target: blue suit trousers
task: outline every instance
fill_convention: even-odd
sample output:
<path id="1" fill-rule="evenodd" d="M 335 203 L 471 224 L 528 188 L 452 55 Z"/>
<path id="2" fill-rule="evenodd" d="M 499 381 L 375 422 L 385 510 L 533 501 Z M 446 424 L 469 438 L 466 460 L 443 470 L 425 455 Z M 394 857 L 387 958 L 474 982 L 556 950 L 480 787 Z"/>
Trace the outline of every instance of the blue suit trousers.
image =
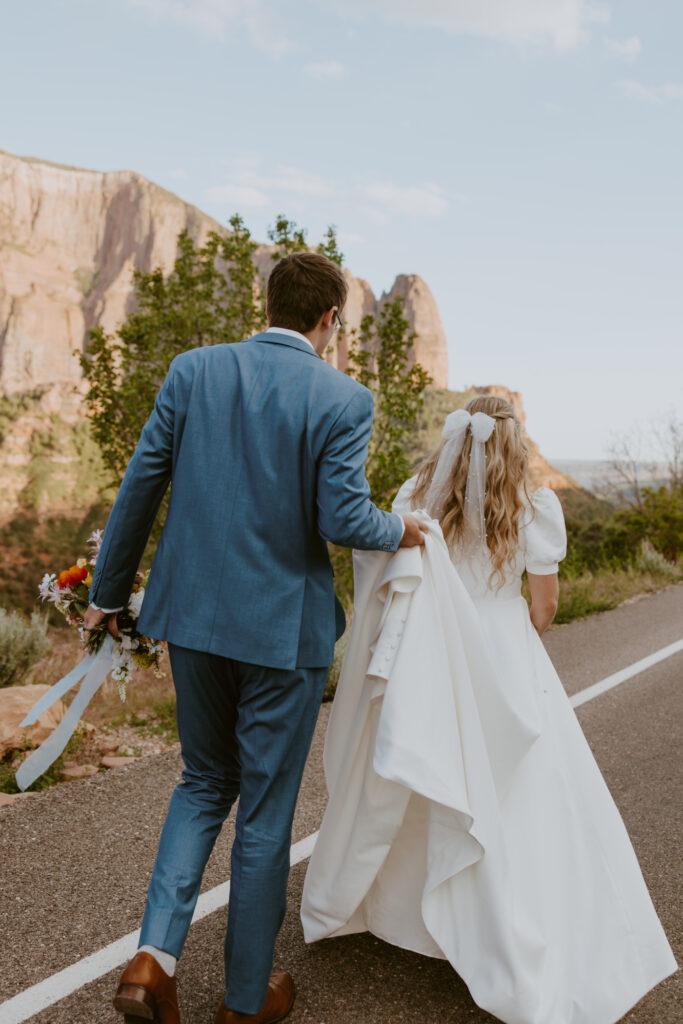
<path id="1" fill-rule="evenodd" d="M 258 1013 L 266 998 L 276 937 L 285 915 L 292 821 L 301 779 L 317 718 L 328 672 L 328 668 L 273 669 L 168 644 L 177 699 L 177 716 L 184 770 L 171 799 L 148 892 L 140 941 L 179 957 L 189 928 L 204 869 L 218 834 L 235 800 L 239 799 L 231 861 L 231 884 L 225 947 L 226 1007 L 244 1014 Z"/>

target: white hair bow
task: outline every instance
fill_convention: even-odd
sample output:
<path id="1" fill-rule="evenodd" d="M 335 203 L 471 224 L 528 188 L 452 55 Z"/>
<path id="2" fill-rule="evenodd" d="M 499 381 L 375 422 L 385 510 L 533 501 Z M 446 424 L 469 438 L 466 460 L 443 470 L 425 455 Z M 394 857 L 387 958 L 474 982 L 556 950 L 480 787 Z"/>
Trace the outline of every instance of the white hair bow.
<path id="1" fill-rule="evenodd" d="M 441 517 L 444 504 L 449 495 L 451 478 L 455 462 L 462 449 L 467 430 L 472 430 L 472 446 L 465 495 L 465 516 L 468 535 L 465 541 L 470 545 L 478 543 L 486 545 L 486 534 L 484 508 L 486 477 L 486 461 L 485 444 L 491 435 L 495 426 L 495 419 L 479 411 L 472 415 L 464 408 L 451 413 L 447 418 L 443 430 L 445 442 L 439 457 L 425 501 L 428 512 L 437 520 Z"/>

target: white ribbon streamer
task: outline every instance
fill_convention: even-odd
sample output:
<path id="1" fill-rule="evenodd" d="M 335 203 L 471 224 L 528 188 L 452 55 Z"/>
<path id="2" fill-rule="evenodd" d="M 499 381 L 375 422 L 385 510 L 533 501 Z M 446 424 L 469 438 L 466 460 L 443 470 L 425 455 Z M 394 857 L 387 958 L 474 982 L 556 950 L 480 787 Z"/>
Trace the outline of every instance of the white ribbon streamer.
<path id="1" fill-rule="evenodd" d="M 21 726 L 33 725 L 42 713 L 83 678 L 80 689 L 60 723 L 45 741 L 18 768 L 15 778 L 20 790 L 25 791 L 54 761 L 61 754 L 72 735 L 85 709 L 113 667 L 113 638 L 107 634 L 98 653 L 86 655 L 81 662 L 47 692 L 34 706 L 22 722 Z"/>
<path id="2" fill-rule="evenodd" d="M 484 507 L 486 480 L 486 458 L 485 445 L 495 426 L 495 419 L 482 412 L 471 414 L 464 408 L 451 413 L 447 418 L 443 431 L 445 443 L 439 456 L 425 501 L 427 509 L 434 518 L 440 519 L 443 512 L 443 506 L 448 497 L 451 478 L 455 462 L 463 447 L 468 427 L 472 434 L 472 445 L 465 494 L 465 518 L 467 526 L 466 546 L 486 545 L 486 533 Z"/>

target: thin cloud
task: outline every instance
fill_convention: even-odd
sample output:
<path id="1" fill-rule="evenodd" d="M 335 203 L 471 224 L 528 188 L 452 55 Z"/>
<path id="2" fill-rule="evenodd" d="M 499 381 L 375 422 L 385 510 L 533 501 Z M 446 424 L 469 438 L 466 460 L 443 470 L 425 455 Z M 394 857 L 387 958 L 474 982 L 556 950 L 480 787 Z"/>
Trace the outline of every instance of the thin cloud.
<path id="1" fill-rule="evenodd" d="M 651 104 L 660 104 L 674 100 L 683 100 L 683 83 L 667 83 L 656 86 L 646 85 L 636 80 L 628 79 L 622 79 L 616 83 L 623 95 L 630 99 Z"/>
<path id="2" fill-rule="evenodd" d="M 418 4 L 413 0 L 318 0 L 344 15 L 365 18 L 375 15 L 393 23 L 400 23 L 441 29 L 452 33 L 494 38 L 518 45 L 528 44 L 550 46 L 560 51 L 572 49 L 587 39 L 592 25 L 609 21 L 609 13 L 605 6 L 595 0 L 483 0 L 422 0 Z"/>
<path id="3" fill-rule="evenodd" d="M 593 24 L 609 22 L 609 11 L 600 0 L 459 0 L 361 0 L 318 0 L 318 6 L 334 10 L 341 18 L 361 20 L 376 16 L 390 23 L 440 29 L 451 33 L 499 39 L 512 44 L 549 46 L 559 51 L 571 50 L 588 38 Z M 274 0 L 127 0 L 131 4 L 145 10 L 157 20 L 171 20 L 191 27 L 209 36 L 224 36 L 228 28 L 237 23 L 245 26 L 255 46 L 261 50 L 277 57 L 296 48 L 288 37 L 281 19 L 282 4 Z"/>
<path id="4" fill-rule="evenodd" d="M 169 173 L 169 177 L 179 180 L 185 180 L 189 177 L 187 171 L 181 168 L 172 169 Z"/>
<path id="5" fill-rule="evenodd" d="M 639 36 L 635 35 L 625 40 L 609 39 L 606 40 L 607 49 L 612 57 L 628 62 L 633 62 L 639 56 L 642 51 L 642 44 Z"/>
<path id="6" fill-rule="evenodd" d="M 429 183 L 419 186 L 398 186 L 391 182 L 374 181 L 358 185 L 358 191 L 362 198 L 391 212 L 427 216 L 438 216 L 446 211 L 448 204 L 443 192 L 436 184 Z"/>
<path id="7" fill-rule="evenodd" d="M 278 58 L 296 47 L 287 37 L 280 23 L 275 5 L 269 0 L 127 0 L 130 5 L 143 9 L 156 21 L 169 21 L 185 25 L 205 35 L 222 38 L 233 24 L 244 25 L 256 49 Z"/>
<path id="8" fill-rule="evenodd" d="M 364 241 L 364 236 L 358 233 L 351 232 L 345 233 L 343 232 L 338 235 L 338 242 L 341 248 L 343 249 L 347 247 L 360 244 Z"/>
<path id="9" fill-rule="evenodd" d="M 333 193 L 333 189 L 329 182 L 320 175 L 296 167 L 280 165 L 276 168 L 276 172 L 272 175 L 261 176 L 257 175 L 254 180 L 256 184 L 262 187 L 298 194 L 313 196 L 327 196 Z"/>
<path id="10" fill-rule="evenodd" d="M 308 63 L 304 70 L 311 78 L 321 79 L 332 78 L 343 78 L 346 73 L 346 69 L 341 61 L 337 60 L 322 60 L 317 62 Z"/>
<path id="11" fill-rule="evenodd" d="M 267 206 L 269 202 L 268 196 L 259 189 L 252 186 L 228 183 L 224 185 L 210 188 L 205 191 L 205 198 L 208 202 L 229 207 L 234 210 L 251 209 L 258 209 Z"/>
<path id="12" fill-rule="evenodd" d="M 323 177 L 310 171 L 286 165 L 278 165 L 272 174 L 261 173 L 262 159 L 251 155 L 236 158 L 231 163 L 228 183 L 205 190 L 205 197 L 207 201 L 237 209 L 261 209 L 267 206 L 273 206 L 283 196 L 325 197 L 333 194 L 334 190 L 331 184 Z"/>
<path id="13" fill-rule="evenodd" d="M 346 68 L 341 62 L 332 60 L 323 62 L 315 62 L 307 64 L 305 68 L 307 74 L 311 77 L 318 80 L 331 79 L 338 79 L 342 77 L 346 74 Z"/>

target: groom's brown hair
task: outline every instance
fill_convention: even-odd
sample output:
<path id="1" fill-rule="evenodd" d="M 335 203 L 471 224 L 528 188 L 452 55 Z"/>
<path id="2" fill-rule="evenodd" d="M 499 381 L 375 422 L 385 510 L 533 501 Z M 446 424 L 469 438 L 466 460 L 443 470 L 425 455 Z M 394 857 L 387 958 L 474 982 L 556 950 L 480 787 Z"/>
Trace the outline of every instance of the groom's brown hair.
<path id="1" fill-rule="evenodd" d="M 342 270 L 338 265 L 321 254 L 313 252 L 299 252 L 283 257 L 277 262 L 269 277 L 267 288 L 267 312 L 269 324 L 274 327 L 280 327 L 305 333 L 313 329 L 325 312 L 335 306 L 341 310 L 346 300 L 348 288 Z"/>

